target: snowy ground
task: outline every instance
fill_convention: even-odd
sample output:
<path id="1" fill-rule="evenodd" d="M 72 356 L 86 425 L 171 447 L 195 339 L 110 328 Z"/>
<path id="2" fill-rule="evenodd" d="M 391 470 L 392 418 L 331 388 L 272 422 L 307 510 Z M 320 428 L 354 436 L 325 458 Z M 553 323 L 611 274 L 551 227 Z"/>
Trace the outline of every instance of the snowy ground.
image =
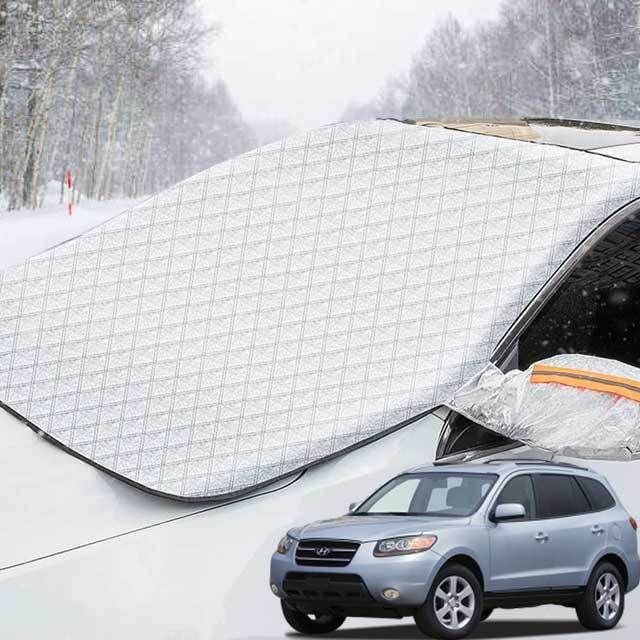
<path id="1" fill-rule="evenodd" d="M 120 638 L 190 640 L 278 640 L 297 635 L 287 629 L 268 587 L 268 560 L 279 537 L 291 526 L 343 513 L 349 503 L 365 496 L 391 475 L 411 466 L 432 460 L 441 423 L 436 417 L 427 418 L 376 443 L 309 471 L 301 480 L 278 492 L 201 513 L 201 507 L 155 498 L 119 482 L 44 441 L 10 415 L 0 410 L 0 523 L 0 638 L 63 640 Z M 134 204 L 126 201 L 84 204 L 70 219 L 53 198 L 41 212 L 0 213 L 0 265 L 7 266 L 39 252 L 105 220 Z M 588 638 L 572 611 L 558 606 L 515 611 L 498 611 L 474 632 L 472 638 Z M 351 620 L 331 638 L 368 640 L 422 638 L 410 621 L 360 620 Z M 640 464 L 602 463 L 591 465 L 606 473 L 633 515 L 640 516 L 640 494 L 637 489 Z M 640 590 L 629 596 L 623 624 L 605 636 L 620 640 L 637 638 L 640 625 Z"/>
<path id="2" fill-rule="evenodd" d="M 75 206 L 71 217 L 67 214 L 66 206 L 59 204 L 59 183 L 52 182 L 48 185 L 42 208 L 34 211 L 12 211 L 0 210 L 0 269 L 21 261 L 25 258 L 42 252 L 89 229 L 130 208 L 142 200 L 120 199 L 104 201 L 82 200 L 80 205 Z"/>

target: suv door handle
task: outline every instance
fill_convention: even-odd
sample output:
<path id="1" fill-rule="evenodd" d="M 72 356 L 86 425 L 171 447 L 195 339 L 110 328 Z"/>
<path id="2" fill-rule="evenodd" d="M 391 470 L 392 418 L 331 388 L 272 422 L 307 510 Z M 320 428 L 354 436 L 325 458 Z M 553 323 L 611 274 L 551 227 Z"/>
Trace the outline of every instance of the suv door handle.
<path id="1" fill-rule="evenodd" d="M 604 528 L 599 525 L 594 525 L 591 529 L 592 534 L 597 535 L 604 533 Z"/>
<path id="2" fill-rule="evenodd" d="M 543 543 L 549 540 L 549 535 L 542 532 L 540 532 L 535 536 L 535 540 L 538 542 Z"/>

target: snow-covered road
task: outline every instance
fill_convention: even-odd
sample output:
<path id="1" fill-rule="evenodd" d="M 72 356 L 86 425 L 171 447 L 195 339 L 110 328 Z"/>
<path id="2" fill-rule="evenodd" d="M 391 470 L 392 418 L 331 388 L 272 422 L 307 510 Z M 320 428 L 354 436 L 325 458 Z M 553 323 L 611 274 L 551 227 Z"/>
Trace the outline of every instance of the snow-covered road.
<path id="1" fill-rule="evenodd" d="M 42 208 L 34 211 L 12 211 L 0 210 L 0 269 L 19 262 L 26 258 L 40 253 L 56 245 L 80 234 L 84 231 L 101 223 L 130 208 L 144 199 L 122 199 L 102 201 L 84 200 L 74 208 L 72 216 L 68 216 L 64 205 L 59 204 L 59 183 L 50 182 L 46 191 Z"/>

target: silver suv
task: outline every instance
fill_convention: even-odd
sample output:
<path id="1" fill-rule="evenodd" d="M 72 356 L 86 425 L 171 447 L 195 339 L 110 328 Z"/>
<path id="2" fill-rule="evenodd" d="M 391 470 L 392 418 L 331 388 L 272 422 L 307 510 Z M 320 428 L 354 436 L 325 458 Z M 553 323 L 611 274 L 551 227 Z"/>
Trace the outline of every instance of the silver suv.
<path id="1" fill-rule="evenodd" d="M 567 464 L 503 459 L 474 465 L 420 467 L 393 478 L 345 516 L 293 529 L 281 540 L 271 562 L 270 590 L 281 599 L 283 615 L 291 627 L 304 634 L 327 633 L 337 629 L 348 616 L 391 617 L 413 616 L 419 629 L 428 636 L 452 639 L 466 636 L 495 609 L 554 604 L 575 607 L 580 622 L 588 629 L 599 630 L 614 628 L 623 614 L 625 593 L 635 588 L 640 580 L 640 560 L 637 549 L 636 521 L 626 512 L 607 481 L 593 471 Z"/>

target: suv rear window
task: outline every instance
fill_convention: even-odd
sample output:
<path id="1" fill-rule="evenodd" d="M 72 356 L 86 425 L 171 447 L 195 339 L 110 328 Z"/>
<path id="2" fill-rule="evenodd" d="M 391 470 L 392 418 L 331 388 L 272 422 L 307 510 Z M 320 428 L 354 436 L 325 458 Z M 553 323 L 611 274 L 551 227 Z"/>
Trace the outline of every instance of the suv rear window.
<path id="1" fill-rule="evenodd" d="M 537 517 L 543 519 L 575 515 L 591 511 L 590 505 L 584 493 L 573 476 L 568 475 L 536 474 L 533 476 L 538 506 Z"/>
<path id="2" fill-rule="evenodd" d="M 592 509 L 596 511 L 608 509 L 615 505 L 615 501 L 613 497 L 606 487 L 600 482 L 594 479 L 585 477 L 576 477 L 577 480 L 591 502 Z"/>

